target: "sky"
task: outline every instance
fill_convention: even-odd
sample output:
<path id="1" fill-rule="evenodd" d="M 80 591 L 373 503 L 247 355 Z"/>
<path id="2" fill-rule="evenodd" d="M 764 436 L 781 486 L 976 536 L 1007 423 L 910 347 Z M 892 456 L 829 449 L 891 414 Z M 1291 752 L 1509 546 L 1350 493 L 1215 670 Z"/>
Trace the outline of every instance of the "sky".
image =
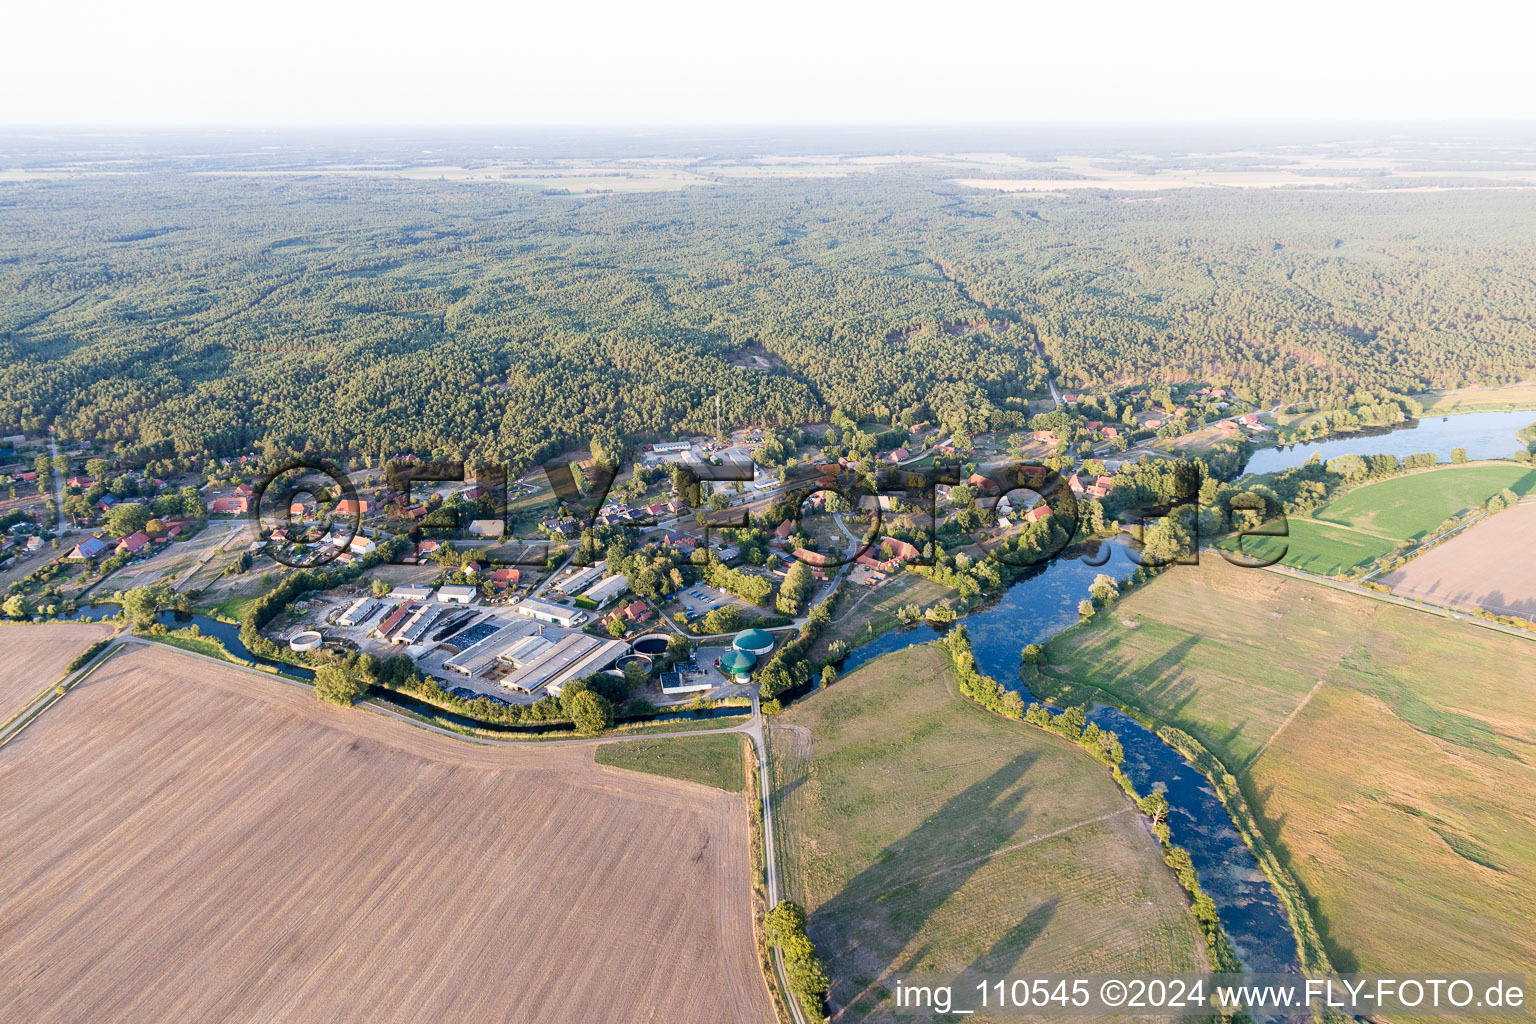
<path id="1" fill-rule="evenodd" d="M 1536 66 L 1527 53 L 1536 25 L 1536 4 L 1302 1 L 1279 3 L 1038 2 L 777 0 L 756 5 L 707 0 L 573 3 L 275 0 L 254 3 L 175 0 L 81 0 L 72 4 L 14 4 L 0 51 L 0 123 L 113 125 L 282 124 L 908 124 L 1429 121 L 1536 119 Z"/>

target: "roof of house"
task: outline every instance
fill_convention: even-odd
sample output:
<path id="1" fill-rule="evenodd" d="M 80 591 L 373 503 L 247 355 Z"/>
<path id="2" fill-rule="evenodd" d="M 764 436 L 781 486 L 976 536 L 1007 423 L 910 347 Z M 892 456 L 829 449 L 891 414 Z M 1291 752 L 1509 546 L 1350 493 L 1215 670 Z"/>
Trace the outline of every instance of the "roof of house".
<path id="1" fill-rule="evenodd" d="M 150 539 L 148 535 L 142 531 L 137 531 L 119 540 L 118 548 L 125 549 L 131 552 L 135 552 L 141 549 L 148 544 Z"/>
<path id="2" fill-rule="evenodd" d="M 87 557 L 92 558 L 103 553 L 111 547 L 110 541 L 99 537 L 91 537 L 77 544 L 73 554 L 77 557 Z"/>

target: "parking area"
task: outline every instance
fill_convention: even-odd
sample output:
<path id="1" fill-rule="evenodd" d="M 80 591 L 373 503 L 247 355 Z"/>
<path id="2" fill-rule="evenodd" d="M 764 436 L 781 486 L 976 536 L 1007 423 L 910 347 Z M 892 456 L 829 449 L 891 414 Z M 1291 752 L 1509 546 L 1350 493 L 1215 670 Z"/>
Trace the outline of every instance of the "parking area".
<path id="1" fill-rule="evenodd" d="M 715 588 L 702 584 L 696 584 L 674 594 L 675 599 L 681 604 L 689 618 L 693 618 L 725 605 L 735 605 L 742 608 L 752 607 L 749 603 Z"/>

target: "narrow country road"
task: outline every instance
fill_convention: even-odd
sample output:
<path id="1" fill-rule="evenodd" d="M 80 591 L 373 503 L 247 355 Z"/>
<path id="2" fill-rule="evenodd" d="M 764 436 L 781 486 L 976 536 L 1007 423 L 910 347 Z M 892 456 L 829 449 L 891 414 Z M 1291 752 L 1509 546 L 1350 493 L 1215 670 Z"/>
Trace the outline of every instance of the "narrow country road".
<path id="1" fill-rule="evenodd" d="M 758 698 L 755 694 L 752 698 L 752 713 L 750 725 L 744 730 L 751 740 L 758 757 L 759 787 L 762 807 L 767 901 L 770 908 L 780 903 L 780 897 L 774 838 L 774 827 L 770 791 L 770 782 L 765 731 Z M 806 1024 L 801 1008 L 790 990 L 782 951 L 776 946 L 773 951 L 775 966 L 790 1011 L 796 1024 Z"/>

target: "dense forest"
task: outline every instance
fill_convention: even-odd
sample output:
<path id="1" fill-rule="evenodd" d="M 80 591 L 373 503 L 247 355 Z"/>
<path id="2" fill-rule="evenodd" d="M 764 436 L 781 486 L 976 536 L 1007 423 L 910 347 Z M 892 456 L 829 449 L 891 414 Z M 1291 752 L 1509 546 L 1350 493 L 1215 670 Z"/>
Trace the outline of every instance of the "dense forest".
<path id="1" fill-rule="evenodd" d="M 1066 390 L 1196 379 L 1234 388 L 1250 402 L 1325 401 L 1364 386 L 1402 392 L 1522 379 L 1536 368 L 1536 192 L 1480 190 L 1376 194 L 1355 191 L 1177 190 L 1160 193 L 991 194 L 963 188 L 919 167 L 837 177 L 770 179 L 628 195 L 551 195 L 502 185 L 337 176 L 204 176 L 168 173 L 5 182 L 0 192 L 0 430 L 36 432 L 54 423 L 65 437 L 101 440 L 127 458 L 202 457 L 255 449 L 498 458 L 522 467 L 609 431 L 640 440 L 711 431 L 716 394 L 731 425 L 824 422 L 835 407 L 887 423 L 907 412 L 981 430 L 1017 422 L 1025 400 L 1045 394 L 1048 366 Z"/>

